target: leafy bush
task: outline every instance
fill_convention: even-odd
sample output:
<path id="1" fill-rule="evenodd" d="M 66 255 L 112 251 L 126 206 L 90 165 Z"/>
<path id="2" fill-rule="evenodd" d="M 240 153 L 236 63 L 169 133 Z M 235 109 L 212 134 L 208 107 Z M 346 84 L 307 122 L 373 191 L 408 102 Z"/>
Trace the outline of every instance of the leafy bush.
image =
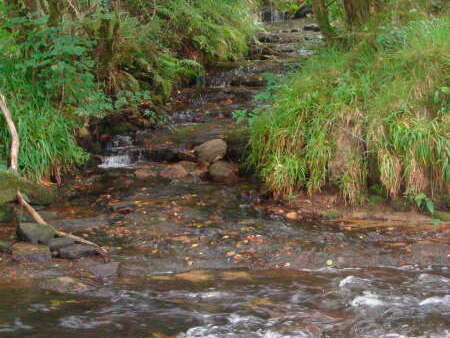
<path id="1" fill-rule="evenodd" d="M 99 0 L 87 1 L 75 0 L 68 2 L 47 0 L 32 2 L 22 0 L 0 1 L 0 91 L 6 95 L 21 137 L 20 167 L 27 176 L 34 179 L 52 175 L 58 178 L 62 171 L 83 162 L 87 157 L 86 153 L 78 147 L 74 136 L 76 129 L 88 126 L 92 119 L 102 118 L 117 111 L 133 111 L 140 110 L 143 116 L 156 123 L 165 120 L 155 115 L 152 105 L 163 103 L 175 87 L 185 83 L 195 83 L 203 78 L 203 64 L 218 59 L 235 59 L 243 56 L 256 27 L 253 16 L 257 3 L 252 0 L 195 1 L 185 0 L 161 1 L 128 0 L 120 1 L 107 1 Z M 0 163 L 3 167 L 8 155 L 9 135 L 4 121 L 0 118 Z"/>

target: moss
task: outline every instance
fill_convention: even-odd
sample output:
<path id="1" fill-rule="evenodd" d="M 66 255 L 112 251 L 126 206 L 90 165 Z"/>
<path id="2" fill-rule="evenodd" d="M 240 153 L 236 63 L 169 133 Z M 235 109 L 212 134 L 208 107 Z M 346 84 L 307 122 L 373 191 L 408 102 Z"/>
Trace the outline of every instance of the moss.
<path id="1" fill-rule="evenodd" d="M 10 206 L 6 204 L 2 205 L 1 203 L 0 205 L 0 223 L 6 223 L 12 221 L 14 217 L 14 209 Z"/>
<path id="2" fill-rule="evenodd" d="M 37 204 L 46 205 L 51 203 L 54 199 L 56 195 L 56 190 L 46 188 L 34 183 L 25 180 L 19 177 L 13 173 L 8 171 L 2 170 L 4 171 L 0 171 L 0 205 L 9 202 L 16 200 L 17 191 L 19 190 L 28 196 L 33 203 Z"/>

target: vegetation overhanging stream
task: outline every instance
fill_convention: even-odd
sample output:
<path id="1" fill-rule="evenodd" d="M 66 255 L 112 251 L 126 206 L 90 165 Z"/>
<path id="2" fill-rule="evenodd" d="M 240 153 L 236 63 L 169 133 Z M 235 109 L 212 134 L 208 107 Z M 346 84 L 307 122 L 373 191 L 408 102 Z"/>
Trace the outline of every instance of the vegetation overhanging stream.
<path id="1" fill-rule="evenodd" d="M 170 97 L 166 114 L 173 121 L 170 128 L 131 130 L 99 135 L 99 147 L 89 149 L 94 152 L 91 163 L 64 183 L 55 201 L 49 205 L 43 195 L 39 212 L 57 229 L 75 234 L 108 248 L 112 261 L 106 264 L 98 257 L 90 255 L 73 260 L 54 258 L 44 264 L 16 264 L 14 253 L 0 254 L 0 336 L 11 337 L 244 337 L 445 337 L 450 334 L 448 323 L 450 308 L 448 259 L 450 254 L 447 222 L 433 224 L 430 218 L 411 214 L 424 227 L 408 226 L 408 218 L 402 218 L 402 227 L 398 227 L 395 218 L 371 219 L 344 217 L 329 204 L 328 196 L 320 195 L 318 201 L 289 187 L 299 188 L 298 176 L 290 182 L 277 182 L 277 167 L 267 160 L 270 151 L 292 149 L 294 133 L 271 135 L 273 125 L 308 129 L 283 115 L 285 107 L 280 106 L 290 91 L 318 85 L 309 71 L 319 71 L 310 64 L 303 82 L 295 72 L 324 40 L 312 18 L 288 20 L 272 10 L 269 18 L 283 21 L 266 23 L 264 31 L 257 34 L 260 43 L 249 51 L 245 61 L 214 61 L 205 73 L 203 87 L 187 86 Z M 260 183 L 252 178 L 244 178 L 248 168 L 237 164 L 248 151 L 247 142 L 250 137 L 254 167 L 265 180 L 270 190 L 261 193 Z M 0 225 L 0 244 L 15 237 L 16 222 Z M 33 198 L 41 194 L 26 182 L 13 182 Z M 345 201 L 362 198 L 359 191 L 346 189 Z M 266 131 L 273 145 L 255 144 Z M 271 191 L 285 199 L 283 203 L 267 198 Z M 27 223 L 27 214 L 18 212 L 18 222 Z M 71 162 L 85 155 L 73 152 Z M 378 206 L 369 212 L 387 213 Z M 31 176 L 47 168 L 29 170 Z M 339 84 L 321 84 L 322 90 Z M 108 77 L 106 82 L 113 85 L 117 79 Z M 351 187 L 351 180 L 341 180 L 342 184 Z M 165 84 L 160 82 L 161 92 L 155 95 L 163 95 Z M 347 127 L 357 127 L 343 117 Z M 282 154 L 288 165 L 290 152 Z M 304 105 L 304 112 L 311 113 L 311 107 Z M 341 57 L 333 52 L 327 59 Z M 314 203 L 322 203 L 322 209 L 315 208 Z M 271 124 L 264 124 L 271 113 Z M 120 70 L 109 75 L 119 77 Z M 446 93 L 438 92 L 439 100 Z"/>

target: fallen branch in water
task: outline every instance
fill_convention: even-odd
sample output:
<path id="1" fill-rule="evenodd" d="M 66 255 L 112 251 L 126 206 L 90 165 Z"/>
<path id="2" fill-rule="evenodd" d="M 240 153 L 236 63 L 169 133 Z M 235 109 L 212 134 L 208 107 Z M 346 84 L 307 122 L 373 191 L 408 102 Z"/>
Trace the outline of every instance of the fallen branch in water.
<path id="1" fill-rule="evenodd" d="M 10 169 L 17 173 L 18 171 L 18 159 L 20 143 L 19 136 L 10 112 L 6 103 L 5 97 L 0 92 L 0 110 L 2 111 L 8 126 L 9 131 L 11 135 Z M 104 248 L 92 242 L 75 235 L 66 233 L 58 230 L 55 235 L 62 237 L 68 237 L 79 243 L 89 245 L 95 247 L 96 251 L 107 261 L 109 260 L 109 254 Z M 22 205 L 34 220 L 37 223 L 43 225 L 49 225 L 42 217 L 25 199 L 21 192 L 17 190 L 17 199 L 20 205 Z"/>

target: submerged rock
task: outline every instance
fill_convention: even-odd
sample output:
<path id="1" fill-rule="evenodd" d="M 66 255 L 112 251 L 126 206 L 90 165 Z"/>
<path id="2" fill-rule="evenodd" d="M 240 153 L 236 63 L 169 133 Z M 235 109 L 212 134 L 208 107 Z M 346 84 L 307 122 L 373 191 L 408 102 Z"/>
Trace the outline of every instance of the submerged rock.
<path id="1" fill-rule="evenodd" d="M 189 174 L 183 166 L 177 164 L 166 168 L 160 172 L 160 176 L 170 179 L 176 179 L 185 177 Z"/>
<path id="2" fill-rule="evenodd" d="M 47 263 L 51 261 L 51 255 L 50 251 L 48 247 L 43 245 L 36 245 L 28 243 L 16 243 L 10 248 L 12 255 L 12 259 L 17 262 L 22 263 Z"/>
<path id="3" fill-rule="evenodd" d="M 233 165 L 225 161 L 218 161 L 214 163 L 209 167 L 209 174 L 214 181 L 222 183 L 231 184 L 237 183 L 239 179 L 236 173 L 239 170 Z"/>
<path id="4" fill-rule="evenodd" d="M 41 288 L 57 292 L 64 293 L 81 293 L 89 291 L 93 289 L 93 287 L 87 285 L 78 280 L 71 277 L 64 276 L 56 278 L 47 280 L 41 283 Z"/>
<path id="5" fill-rule="evenodd" d="M 73 244 L 59 249 L 59 255 L 61 258 L 72 259 L 77 259 L 81 257 L 91 256 L 97 254 L 96 248 L 92 246 L 90 246 L 82 244 Z"/>
<path id="6" fill-rule="evenodd" d="M 49 241 L 55 237 L 56 233 L 55 228 L 50 225 L 43 225 L 35 223 L 20 223 L 17 227 L 17 235 L 20 240 L 34 244 L 38 244 L 38 243 L 47 245 Z"/>
<path id="7" fill-rule="evenodd" d="M 221 139 L 215 139 L 206 142 L 194 148 L 194 150 L 198 157 L 201 162 L 212 163 L 216 161 L 221 160 L 225 155 L 227 151 L 227 145 L 225 141 Z"/>

